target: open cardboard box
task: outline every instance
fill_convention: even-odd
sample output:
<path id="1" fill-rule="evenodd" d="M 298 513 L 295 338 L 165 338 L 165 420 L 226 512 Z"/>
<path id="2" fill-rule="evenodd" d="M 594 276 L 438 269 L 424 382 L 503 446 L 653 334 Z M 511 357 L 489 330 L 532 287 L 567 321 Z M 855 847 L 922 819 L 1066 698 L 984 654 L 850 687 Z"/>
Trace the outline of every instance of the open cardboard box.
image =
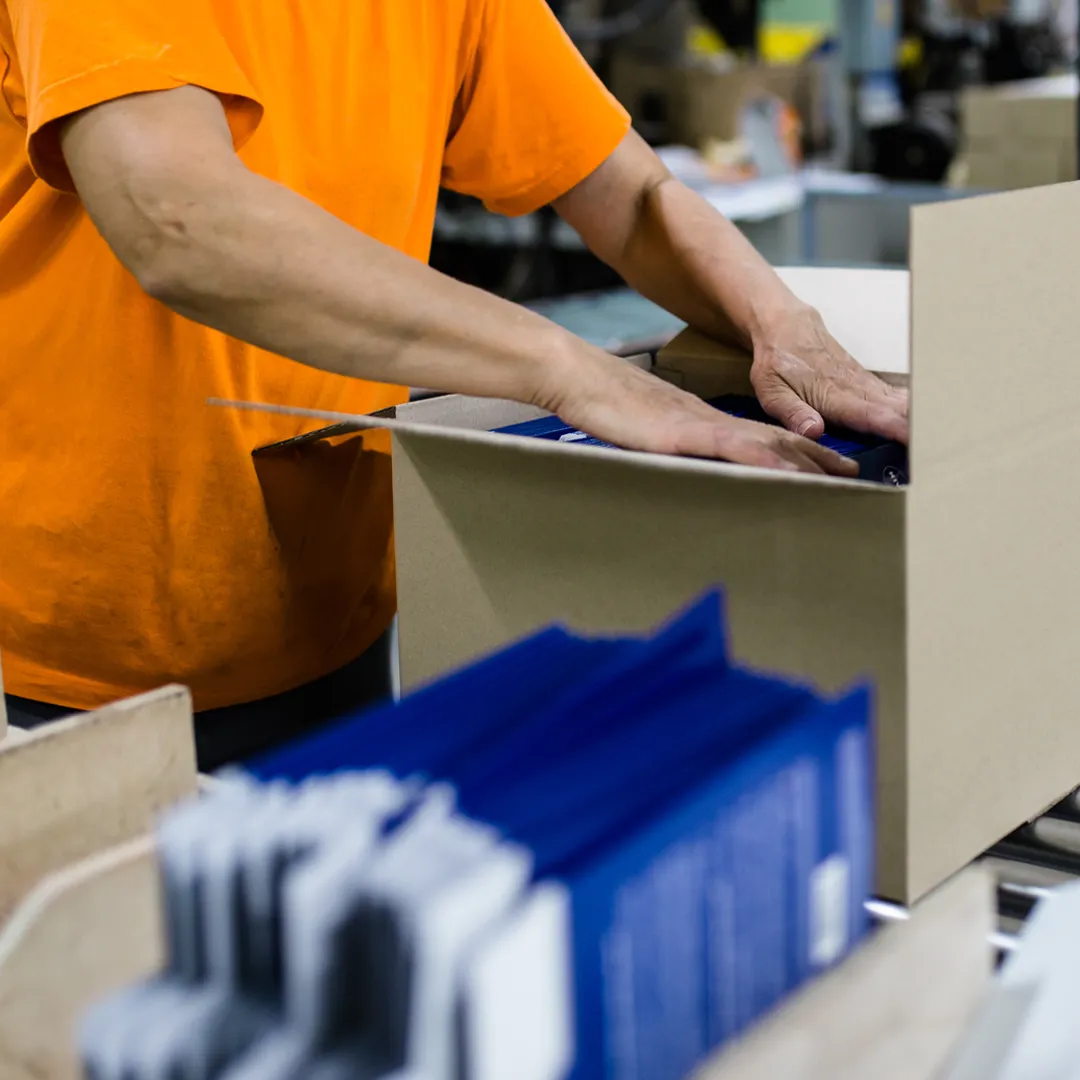
<path id="1" fill-rule="evenodd" d="M 715 582 L 726 589 L 734 650 L 744 662 L 813 679 L 827 690 L 871 678 L 877 691 L 879 890 L 901 901 L 917 898 L 1080 783 L 1080 559 L 1072 546 L 1080 515 L 1080 489 L 1067 470 L 1080 449 L 1080 387 L 1075 290 L 1080 263 L 1080 186 L 1070 185 L 915 208 L 911 273 L 883 271 L 799 270 L 784 272 L 795 291 L 818 306 L 834 333 L 867 366 L 897 380 L 907 372 L 909 316 L 912 387 L 911 485 L 901 488 L 495 435 L 487 430 L 537 415 L 536 410 L 504 402 L 448 397 L 401 406 L 395 418 L 308 414 L 341 422 L 335 430 L 388 426 L 393 434 L 402 677 L 412 686 L 556 619 L 593 630 L 648 628 Z M 702 395 L 747 385 L 748 360 L 687 335 L 660 354 L 659 371 Z"/>

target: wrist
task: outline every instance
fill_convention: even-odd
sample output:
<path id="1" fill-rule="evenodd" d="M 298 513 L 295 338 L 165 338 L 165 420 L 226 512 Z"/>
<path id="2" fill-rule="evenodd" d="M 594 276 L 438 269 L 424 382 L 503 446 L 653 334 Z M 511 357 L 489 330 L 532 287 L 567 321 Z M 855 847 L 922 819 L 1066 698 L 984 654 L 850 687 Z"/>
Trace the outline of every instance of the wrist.
<path id="1" fill-rule="evenodd" d="M 822 321 L 816 308 L 789 294 L 754 306 L 748 329 L 748 336 L 753 350 L 769 347 L 780 337 L 789 337 L 793 326 L 817 327 Z"/>
<path id="2" fill-rule="evenodd" d="M 575 396 L 579 385 L 587 376 L 589 346 L 586 342 L 560 327 L 552 325 L 549 333 L 537 335 L 532 342 L 524 371 L 525 391 L 520 399 L 552 413 L 557 413 L 564 399 Z"/>

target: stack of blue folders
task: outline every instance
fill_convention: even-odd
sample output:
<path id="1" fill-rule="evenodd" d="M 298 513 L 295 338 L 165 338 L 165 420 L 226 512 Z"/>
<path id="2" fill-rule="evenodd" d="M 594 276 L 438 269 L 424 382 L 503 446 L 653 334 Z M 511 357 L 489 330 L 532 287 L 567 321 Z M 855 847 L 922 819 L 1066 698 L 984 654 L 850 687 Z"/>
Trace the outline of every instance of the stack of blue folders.
<path id="1" fill-rule="evenodd" d="M 373 768 L 450 783 L 461 814 L 496 827 L 502 836 L 532 852 L 534 879 L 564 882 L 571 900 L 577 1078 L 681 1079 L 701 1056 L 738 1032 L 806 978 L 841 957 L 865 930 L 864 902 L 872 889 L 872 766 L 869 695 L 861 689 L 838 701 L 825 701 L 806 686 L 739 667 L 729 658 L 720 596 L 712 592 L 652 637 L 587 638 L 551 628 L 381 710 L 356 718 L 252 767 L 256 777 L 299 781 L 314 774 Z"/>
<path id="2" fill-rule="evenodd" d="M 823 445 L 855 461 L 859 466 L 859 479 L 896 486 L 908 483 L 908 456 L 906 448 L 901 444 L 881 438 L 830 427 L 819 441 Z M 496 429 L 496 433 L 571 443 L 576 445 L 614 448 L 608 444 L 566 424 L 558 417 L 552 415 Z M 709 400 L 709 404 L 729 415 L 775 426 L 778 422 L 769 416 L 753 397 L 741 395 L 725 395 Z"/>
<path id="3" fill-rule="evenodd" d="M 170 815 L 158 831 L 169 946 L 165 972 L 101 1005 L 84 1024 L 82 1047 L 87 1074 L 96 1080 L 182 1075 L 193 1080 L 566 1080 L 682 1080 L 713 1048 L 734 1036 L 806 979 L 838 961 L 862 937 L 872 874 L 871 754 L 867 691 L 827 701 L 806 686 L 742 668 L 728 656 L 720 597 L 712 592 L 652 636 L 585 637 L 557 627 L 547 629 L 390 706 L 360 715 L 251 765 L 239 781 Z"/>

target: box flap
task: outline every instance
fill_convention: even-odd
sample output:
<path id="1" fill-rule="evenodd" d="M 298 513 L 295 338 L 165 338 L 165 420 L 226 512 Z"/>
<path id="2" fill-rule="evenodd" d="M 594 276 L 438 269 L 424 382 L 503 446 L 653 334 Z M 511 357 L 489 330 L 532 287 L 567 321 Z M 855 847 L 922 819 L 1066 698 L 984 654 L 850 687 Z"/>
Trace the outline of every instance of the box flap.
<path id="1" fill-rule="evenodd" d="M 564 442 L 494 433 L 488 429 L 473 426 L 483 415 L 503 417 L 497 423 L 529 418 L 531 414 L 527 407 L 490 398 L 490 415 L 479 407 L 486 400 L 452 395 L 440 399 L 437 421 L 413 419 L 416 405 L 428 406 L 428 402 L 399 406 L 394 417 L 384 414 L 352 414 L 263 403 L 235 401 L 212 398 L 207 403 L 216 406 L 308 417 L 328 422 L 332 427 L 300 438 L 318 438 L 331 432 L 336 435 L 349 431 L 388 429 L 397 437 L 411 443 L 472 443 L 497 448 L 499 452 L 532 456 L 582 456 L 589 461 L 602 461 L 615 470 L 644 469 L 672 473 L 711 473 L 749 482 L 774 484 L 840 486 L 870 490 L 879 496 L 898 497 L 903 489 L 840 477 L 757 468 L 720 461 L 696 459 L 593 446 L 584 447 Z M 460 410 L 460 424 L 454 421 L 455 408 Z"/>
<path id="2" fill-rule="evenodd" d="M 170 686 L 102 708 L 38 727 L 19 740 L 7 739 L 0 748 L 0 915 L 1 921 L 42 877 L 71 862 L 150 830 L 161 810 L 196 791 L 196 767 L 190 692 L 184 687 Z"/>
<path id="3" fill-rule="evenodd" d="M 30 1080 L 35 1077 L 53 1080 L 77 1080 L 84 1075 L 77 1055 L 78 1028 L 87 1009 L 107 995 L 161 970 L 166 950 L 162 939 L 160 885 L 152 837 L 147 836 L 73 864 L 46 877 L 28 896 L 0 931 L 0 1069 L 6 1080 Z"/>
<path id="4" fill-rule="evenodd" d="M 909 276 L 907 271 L 821 268 L 782 268 L 778 272 L 798 297 L 818 309 L 835 338 L 862 364 L 892 383 L 903 383 L 909 370 Z M 670 370 L 692 370 L 701 377 L 702 362 L 715 367 L 716 391 L 710 385 L 707 393 L 746 392 L 749 388 L 749 356 L 744 352 L 720 344 L 692 330 L 685 331 L 659 352 L 660 367 Z"/>
<path id="5" fill-rule="evenodd" d="M 920 852 L 920 863 L 910 868 L 915 891 L 965 862 L 1080 782 L 1080 684 L 1075 673 L 1080 647 L 1080 563 L 1075 548 L 1080 492 L 1070 473 L 1080 454 L 1080 367 L 1077 363 L 1076 283 L 1080 276 L 1080 183 L 915 208 L 912 233 L 913 400 L 912 465 L 916 481 L 908 491 L 908 622 L 911 851 Z M 975 801 L 985 809 L 977 815 L 966 809 Z"/>

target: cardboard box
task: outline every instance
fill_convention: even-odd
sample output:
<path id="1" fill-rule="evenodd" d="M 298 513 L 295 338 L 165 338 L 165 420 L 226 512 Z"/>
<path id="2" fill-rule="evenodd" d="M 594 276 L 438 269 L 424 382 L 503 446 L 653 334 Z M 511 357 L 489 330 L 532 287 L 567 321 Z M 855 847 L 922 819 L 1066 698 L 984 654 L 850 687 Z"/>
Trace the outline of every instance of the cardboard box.
<path id="1" fill-rule="evenodd" d="M 814 62 L 785 65 L 742 65 L 725 70 L 704 63 L 682 67 L 666 67 L 623 52 L 613 58 L 609 79 L 611 89 L 644 131 L 659 123 L 666 124 L 670 140 L 699 148 L 708 140 L 729 141 L 738 137 L 741 110 L 758 96 L 774 96 L 796 108 L 810 143 L 821 146 L 828 137 L 825 82 L 821 65 Z"/>
<path id="2" fill-rule="evenodd" d="M 961 95 L 961 128 L 965 139 L 972 142 L 995 141 L 1005 138 L 1068 140 L 1076 143 L 1077 76 L 1068 74 L 994 86 L 967 87 Z"/>
<path id="3" fill-rule="evenodd" d="M 975 188 L 1016 189 L 1057 183 L 1075 179 L 1077 174 L 1077 80 L 1074 74 L 991 87 L 967 88 L 961 96 L 961 123 L 963 139 L 962 159 L 965 186 Z"/>
<path id="4" fill-rule="evenodd" d="M 1080 452 L 1080 367 L 1070 360 L 1076 349 L 1075 281 L 1080 265 L 1080 186 L 1072 185 L 918 207 L 914 210 L 910 317 L 914 401 L 910 487 L 898 489 L 843 480 L 494 435 L 487 430 L 537 415 L 510 403 L 448 397 L 401 407 L 395 419 L 309 414 L 393 431 L 402 675 L 411 686 L 556 619 L 596 630 L 650 627 L 710 584 L 721 583 L 727 592 L 735 653 L 750 664 L 807 677 L 833 690 L 868 676 L 877 686 L 879 889 L 904 901 L 921 895 L 1080 783 L 1080 681 L 1074 672 L 1080 645 L 1080 562 L 1073 543 L 1080 514 L 1080 489 L 1065 466 Z M 785 273 L 794 290 L 817 305 L 839 339 L 868 366 L 896 379 L 908 367 L 908 278 L 904 271 L 798 270 Z M 676 341 L 660 360 L 665 376 L 702 395 L 747 388 L 748 360 L 691 336 Z"/>
<path id="5" fill-rule="evenodd" d="M 1075 178 L 1076 164 L 1072 149 L 1047 140 L 1015 140 L 1008 144 L 997 145 L 981 143 L 963 153 L 964 186 L 984 190 L 1012 190 L 1056 184 Z"/>

